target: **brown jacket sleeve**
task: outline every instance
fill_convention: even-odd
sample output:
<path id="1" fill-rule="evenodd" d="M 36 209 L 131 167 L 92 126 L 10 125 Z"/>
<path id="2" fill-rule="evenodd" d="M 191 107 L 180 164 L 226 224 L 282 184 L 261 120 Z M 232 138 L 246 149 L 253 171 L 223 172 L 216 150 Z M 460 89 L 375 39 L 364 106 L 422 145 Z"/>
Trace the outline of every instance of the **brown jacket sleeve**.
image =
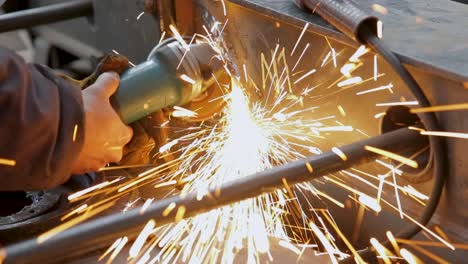
<path id="1" fill-rule="evenodd" d="M 0 191 L 27 190 L 35 190 L 53 187 L 64 182 L 70 177 L 72 166 L 76 160 L 82 147 L 84 138 L 84 118 L 81 91 L 64 80 L 57 77 L 46 67 L 38 65 L 28 65 L 13 52 L 0 47 Z"/>

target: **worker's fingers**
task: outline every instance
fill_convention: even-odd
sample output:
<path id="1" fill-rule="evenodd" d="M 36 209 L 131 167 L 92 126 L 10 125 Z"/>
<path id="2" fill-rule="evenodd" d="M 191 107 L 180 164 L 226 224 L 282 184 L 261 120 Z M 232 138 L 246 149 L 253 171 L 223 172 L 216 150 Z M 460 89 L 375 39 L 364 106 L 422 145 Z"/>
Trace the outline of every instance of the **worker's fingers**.
<path id="1" fill-rule="evenodd" d="M 123 155 L 123 147 L 114 147 L 110 149 L 106 157 L 106 164 L 109 163 L 118 162 L 122 159 Z"/>
<path id="2" fill-rule="evenodd" d="M 110 98 L 116 91 L 118 87 L 120 82 L 120 78 L 118 74 L 114 72 L 107 72 L 102 74 L 101 74 L 96 81 L 90 88 L 92 89 L 96 89 L 99 93 L 108 98 Z"/>
<path id="3" fill-rule="evenodd" d="M 127 126 L 125 126 L 124 134 L 122 135 L 122 139 L 125 145 L 132 140 L 133 136 L 133 129 L 131 127 Z"/>
<path id="4" fill-rule="evenodd" d="M 106 159 L 106 163 L 117 162 L 118 162 L 122 159 L 123 155 L 123 149 L 126 144 L 132 139 L 133 135 L 133 131 L 130 127 L 126 126 L 123 125 L 120 131 L 119 135 L 115 135 L 113 139 L 113 143 L 107 146 L 107 151 L 105 159 Z"/>

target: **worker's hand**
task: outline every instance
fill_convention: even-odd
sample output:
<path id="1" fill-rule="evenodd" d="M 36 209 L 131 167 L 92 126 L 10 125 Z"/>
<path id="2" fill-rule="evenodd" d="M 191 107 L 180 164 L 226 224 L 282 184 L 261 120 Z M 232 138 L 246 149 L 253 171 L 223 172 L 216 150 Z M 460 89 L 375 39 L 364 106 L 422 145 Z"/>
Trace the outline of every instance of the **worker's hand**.
<path id="1" fill-rule="evenodd" d="M 82 91 L 85 114 L 85 139 L 83 148 L 77 161 L 72 171 L 75 174 L 93 171 L 96 171 L 111 162 L 117 162 L 121 160 L 123 148 L 131 139 L 133 135 L 132 129 L 124 124 L 113 108 L 110 102 L 110 98 L 117 90 L 119 83 L 119 76 L 115 73 L 108 72 L 101 74 L 94 84 Z"/>

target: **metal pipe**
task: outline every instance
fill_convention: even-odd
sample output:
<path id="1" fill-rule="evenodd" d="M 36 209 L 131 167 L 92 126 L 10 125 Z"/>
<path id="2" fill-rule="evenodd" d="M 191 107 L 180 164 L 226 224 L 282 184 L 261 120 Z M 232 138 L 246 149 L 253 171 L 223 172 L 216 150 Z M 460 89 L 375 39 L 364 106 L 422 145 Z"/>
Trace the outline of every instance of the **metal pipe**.
<path id="1" fill-rule="evenodd" d="M 359 35 L 363 27 L 370 28 L 377 36 L 377 23 L 379 20 L 376 16 L 369 15 L 348 1 L 342 0 L 293 0 L 300 8 L 308 8 L 319 15 L 328 22 L 350 38 L 358 42 L 362 42 Z"/>
<path id="2" fill-rule="evenodd" d="M 291 185 L 312 180 L 353 166 L 374 160 L 377 155 L 364 149 L 366 145 L 372 146 L 396 153 L 403 153 L 407 151 L 417 151 L 426 146 L 428 142 L 426 137 L 421 136 L 419 132 L 407 128 L 403 128 L 392 132 L 340 147 L 341 151 L 347 156 L 345 161 L 332 151 L 276 167 L 270 170 L 261 172 L 224 184 L 218 188 L 209 190 L 211 195 L 206 196 L 201 200 L 197 200 L 197 193 L 193 192 L 183 196 L 176 196 L 162 200 L 152 205 L 142 215 L 139 208 L 120 214 L 103 217 L 80 225 L 58 234 L 39 244 L 33 239 L 13 245 L 5 248 L 6 258 L 4 263 L 18 263 L 61 262 L 67 259 L 101 247 L 110 244 L 116 239 L 123 236 L 133 237 L 137 235 L 140 229 L 151 219 L 155 220 L 158 226 L 173 222 L 177 209 L 172 210 L 170 214 L 165 217 L 161 214 L 171 203 L 175 203 L 178 207 L 184 206 L 186 210 L 184 218 L 191 217 L 230 204 L 271 192 L 284 186 L 284 179 Z M 313 168 L 312 173 L 308 167 L 307 163 Z"/>
<path id="3" fill-rule="evenodd" d="M 89 16 L 93 15 L 93 0 L 75 0 L 73 1 L 66 1 L 62 3 L 44 6 L 0 15 L 0 33 L 16 30 L 24 28 L 28 28 L 75 18 Z"/>

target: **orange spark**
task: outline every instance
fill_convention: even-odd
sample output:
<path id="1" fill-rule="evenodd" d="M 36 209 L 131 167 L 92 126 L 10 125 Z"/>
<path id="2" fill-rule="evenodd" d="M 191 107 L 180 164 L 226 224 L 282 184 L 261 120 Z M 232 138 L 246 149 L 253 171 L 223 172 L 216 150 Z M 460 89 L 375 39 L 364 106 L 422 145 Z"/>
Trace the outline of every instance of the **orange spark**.
<path id="1" fill-rule="evenodd" d="M 418 163 L 415 161 L 397 154 L 381 149 L 374 147 L 366 145 L 365 148 L 368 151 L 384 156 L 397 161 L 414 168 L 418 168 Z"/>
<path id="2" fill-rule="evenodd" d="M 447 132 L 441 131 L 421 131 L 421 134 L 424 135 L 433 136 L 450 137 L 455 138 L 468 139 L 468 133 Z"/>
<path id="3" fill-rule="evenodd" d="M 463 103 L 459 104 L 443 105 L 427 107 L 421 108 L 411 109 L 411 113 L 417 113 L 434 112 L 447 111 L 466 110 L 468 109 L 468 103 Z"/>
<path id="4" fill-rule="evenodd" d="M 343 161 L 347 161 L 347 157 L 343 151 L 336 147 L 333 147 L 332 149 L 332 153 L 333 152 L 340 157 Z"/>
<path id="5" fill-rule="evenodd" d="M 76 140 L 78 129 L 78 125 L 77 123 L 74 127 L 73 135 L 72 140 L 74 143 Z"/>
<path id="6" fill-rule="evenodd" d="M 16 162 L 15 160 L 0 158 L 0 165 L 12 166 L 16 166 Z"/>
<path id="7" fill-rule="evenodd" d="M 370 242 L 372 245 L 376 250 L 382 258 L 385 264 L 391 264 L 391 262 L 386 253 L 386 249 L 376 238 L 372 238 L 371 237 Z"/>

